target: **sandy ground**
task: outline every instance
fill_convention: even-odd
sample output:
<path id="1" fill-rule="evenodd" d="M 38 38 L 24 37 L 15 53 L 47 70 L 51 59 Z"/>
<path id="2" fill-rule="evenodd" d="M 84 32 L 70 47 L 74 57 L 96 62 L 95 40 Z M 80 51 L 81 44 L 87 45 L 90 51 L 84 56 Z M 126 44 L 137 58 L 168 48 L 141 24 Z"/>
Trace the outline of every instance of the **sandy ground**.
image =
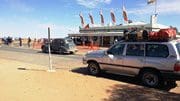
<path id="1" fill-rule="evenodd" d="M 175 91 L 173 89 L 169 92 L 144 87 L 126 83 L 121 82 L 104 78 L 100 78 L 83 74 L 72 72 L 68 70 L 61 69 L 57 69 L 57 71 L 53 73 L 47 72 L 47 67 L 40 65 L 36 65 L 28 63 L 20 62 L 12 60 L 0 59 L 0 85 L 1 83 L 0 90 L 1 94 L 0 101 L 129 101 L 129 100 L 133 101 L 137 100 L 138 101 L 147 100 L 151 101 L 158 100 L 167 101 L 176 100 L 180 99 L 179 84 Z M 169 93 L 173 91 L 175 93 Z"/>

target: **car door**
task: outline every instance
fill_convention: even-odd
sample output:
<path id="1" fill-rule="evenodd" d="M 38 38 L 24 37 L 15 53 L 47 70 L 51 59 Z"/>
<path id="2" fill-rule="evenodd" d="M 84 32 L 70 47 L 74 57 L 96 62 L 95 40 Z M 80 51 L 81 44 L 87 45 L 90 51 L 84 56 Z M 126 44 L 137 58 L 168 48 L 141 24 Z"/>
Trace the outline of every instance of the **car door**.
<path id="1" fill-rule="evenodd" d="M 55 39 L 54 39 L 51 44 L 51 50 L 53 51 L 57 51 L 58 47 L 57 49 L 57 41 L 59 40 Z"/>
<path id="2" fill-rule="evenodd" d="M 107 53 L 103 58 L 101 64 L 102 67 L 106 70 L 118 72 L 122 72 L 122 70 L 123 70 L 121 66 L 122 66 L 123 62 L 123 57 L 125 56 L 123 56 L 125 45 L 126 44 L 117 44 L 115 45 L 108 50 Z"/>
<path id="3" fill-rule="evenodd" d="M 138 73 L 141 67 L 142 68 L 144 64 L 144 62 L 145 56 L 144 58 L 145 52 L 145 44 L 139 43 L 140 44 L 133 43 L 129 43 L 128 45 L 127 43 L 126 49 L 126 53 L 125 53 L 126 55 L 123 59 L 123 64 L 124 68 L 123 68 L 124 70 L 123 71 L 127 74 L 131 75 L 135 75 L 138 74 Z"/>
<path id="4" fill-rule="evenodd" d="M 172 54 L 169 53 L 169 49 L 173 47 L 168 48 L 168 46 L 164 44 L 146 44 L 146 54 L 145 65 L 146 67 L 150 67 L 155 68 L 163 72 L 164 71 L 173 71 L 174 68 L 173 68 L 176 61 L 176 58 L 169 56 L 171 57 L 167 57 Z"/>

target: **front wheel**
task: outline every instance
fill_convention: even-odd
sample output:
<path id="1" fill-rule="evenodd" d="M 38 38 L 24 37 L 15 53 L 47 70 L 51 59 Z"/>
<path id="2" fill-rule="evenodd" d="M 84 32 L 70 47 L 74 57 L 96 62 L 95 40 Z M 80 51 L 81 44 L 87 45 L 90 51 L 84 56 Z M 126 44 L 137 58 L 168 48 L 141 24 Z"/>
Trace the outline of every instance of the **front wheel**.
<path id="1" fill-rule="evenodd" d="M 99 66 L 98 63 L 94 62 L 90 62 L 89 64 L 88 62 L 88 70 L 91 75 L 98 76 L 99 75 L 101 71 Z"/>
<path id="2" fill-rule="evenodd" d="M 141 80 L 144 85 L 150 87 L 154 87 L 155 88 L 161 86 L 162 82 L 163 82 L 160 76 L 157 72 L 151 71 L 143 71 L 141 75 Z"/>

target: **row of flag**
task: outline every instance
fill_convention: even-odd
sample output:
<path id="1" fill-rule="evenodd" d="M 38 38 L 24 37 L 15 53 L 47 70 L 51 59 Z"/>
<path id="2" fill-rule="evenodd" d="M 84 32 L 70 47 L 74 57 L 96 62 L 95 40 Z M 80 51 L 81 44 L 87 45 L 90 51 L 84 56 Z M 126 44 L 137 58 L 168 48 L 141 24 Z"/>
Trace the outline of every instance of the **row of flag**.
<path id="1" fill-rule="evenodd" d="M 110 13 L 113 25 L 114 24 L 116 24 L 116 18 L 113 10 L 111 10 Z M 123 17 L 125 22 L 128 22 L 128 18 L 124 5 L 123 7 Z M 102 9 L 99 14 L 100 14 L 101 21 L 101 25 L 104 26 L 104 22 L 105 23 L 103 14 Z M 85 23 L 82 13 L 79 14 L 81 21 L 82 27 L 85 27 L 84 24 L 85 26 Z M 92 25 L 94 24 L 94 20 L 92 15 L 90 12 L 89 15 L 90 21 Z"/>
<path id="2" fill-rule="evenodd" d="M 125 23 L 128 23 L 128 16 L 124 5 L 123 4 L 122 10 L 123 18 Z M 111 10 L 110 13 L 113 25 L 114 24 L 115 25 L 116 24 L 116 20 L 115 15 L 113 10 Z M 83 17 L 82 13 L 79 14 L 81 21 L 82 27 L 85 27 L 83 28 L 88 27 L 89 27 L 89 24 L 85 26 L 84 18 Z M 100 11 L 101 25 L 104 26 L 104 22 L 105 23 L 103 14 L 102 10 Z M 89 13 L 89 17 L 92 25 L 94 25 L 94 21 L 93 17 L 91 13 Z M 156 2 L 156 0 L 147 0 L 147 4 L 152 4 Z"/>

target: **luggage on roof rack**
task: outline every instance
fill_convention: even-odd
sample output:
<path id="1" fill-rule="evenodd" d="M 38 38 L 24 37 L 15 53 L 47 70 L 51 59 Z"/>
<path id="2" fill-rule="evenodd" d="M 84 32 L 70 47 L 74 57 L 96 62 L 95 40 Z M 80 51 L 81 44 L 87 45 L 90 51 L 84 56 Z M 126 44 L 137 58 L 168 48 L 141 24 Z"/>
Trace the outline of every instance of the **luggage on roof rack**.
<path id="1" fill-rule="evenodd" d="M 127 31 L 124 31 L 124 38 L 122 39 L 125 39 L 127 41 L 132 41 L 130 42 L 135 41 L 147 41 L 145 42 L 149 41 L 153 41 L 160 42 L 169 41 L 175 39 L 176 39 L 176 30 L 172 28 L 169 28 L 165 29 L 161 29 L 157 32 L 152 31 L 150 32 L 146 31 L 148 30 L 139 30 L 135 29 Z"/>
<path id="2" fill-rule="evenodd" d="M 160 29 L 159 32 L 150 32 L 149 35 L 149 40 L 160 41 L 169 41 L 175 39 L 176 39 L 176 30 L 172 29 L 174 28 L 169 28 L 167 29 Z"/>
<path id="3" fill-rule="evenodd" d="M 124 31 L 124 37 L 126 38 L 123 38 L 127 41 L 147 41 L 148 39 L 148 32 L 149 31 L 140 29 L 134 28 L 136 29 L 132 29 L 127 31 L 128 30 Z"/>

